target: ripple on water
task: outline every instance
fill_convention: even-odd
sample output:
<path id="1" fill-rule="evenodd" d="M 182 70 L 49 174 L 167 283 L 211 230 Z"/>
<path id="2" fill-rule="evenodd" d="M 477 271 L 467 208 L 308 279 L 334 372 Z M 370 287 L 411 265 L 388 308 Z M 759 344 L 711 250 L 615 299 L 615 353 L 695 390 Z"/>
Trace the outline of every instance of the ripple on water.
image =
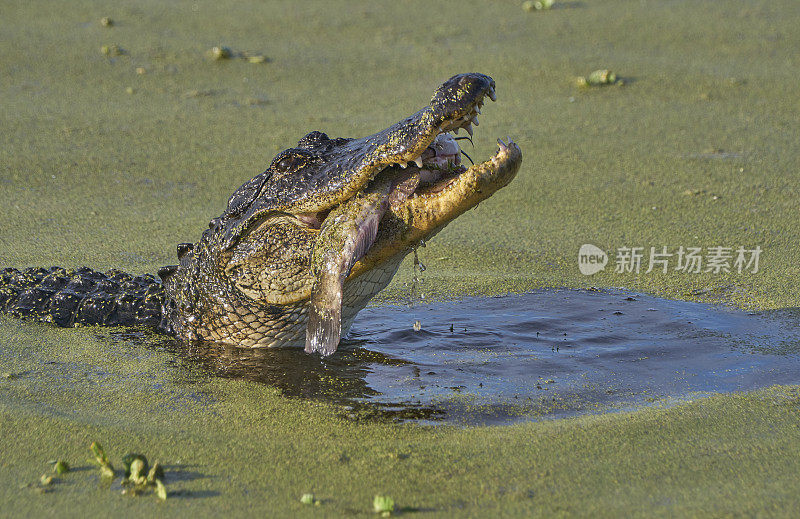
<path id="1" fill-rule="evenodd" d="M 434 423 L 502 423 L 673 402 L 701 393 L 748 390 L 770 385 L 800 382 L 800 331 L 796 312 L 789 310 L 753 314 L 705 304 L 669 300 L 615 290 L 544 290 L 526 294 L 486 298 L 467 298 L 454 302 L 406 306 L 380 306 L 363 310 L 336 355 L 325 360 L 297 349 L 247 351 L 202 344 L 187 351 L 218 376 L 251 379 L 279 387 L 288 395 L 323 399 L 348 405 L 354 413 Z M 412 327 L 417 319 L 422 325 L 418 332 Z"/>

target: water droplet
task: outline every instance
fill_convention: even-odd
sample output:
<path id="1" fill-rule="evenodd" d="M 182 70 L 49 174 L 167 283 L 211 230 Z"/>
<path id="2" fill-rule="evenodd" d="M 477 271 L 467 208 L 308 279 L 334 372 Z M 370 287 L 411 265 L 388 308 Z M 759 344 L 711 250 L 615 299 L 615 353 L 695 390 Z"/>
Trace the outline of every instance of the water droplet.
<path id="1" fill-rule="evenodd" d="M 421 294 L 421 285 L 423 281 L 420 276 L 420 275 L 425 269 L 424 265 L 419 260 L 417 248 L 413 248 L 413 254 L 412 277 L 408 306 L 412 307 L 420 300 L 424 299 L 424 295 Z"/>

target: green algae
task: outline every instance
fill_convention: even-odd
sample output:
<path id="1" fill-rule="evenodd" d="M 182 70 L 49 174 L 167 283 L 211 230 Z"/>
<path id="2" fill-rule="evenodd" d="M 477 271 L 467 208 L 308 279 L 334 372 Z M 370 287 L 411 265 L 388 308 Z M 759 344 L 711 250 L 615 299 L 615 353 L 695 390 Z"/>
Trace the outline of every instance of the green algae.
<path id="1" fill-rule="evenodd" d="M 62 460 L 57 460 L 53 467 L 53 471 L 58 475 L 62 475 L 70 471 L 70 466 L 66 461 Z"/>
<path id="2" fill-rule="evenodd" d="M 395 505 L 394 501 L 391 497 L 387 496 L 382 496 L 376 495 L 373 500 L 373 508 L 374 512 L 387 516 L 391 514 L 395 509 Z"/>
<path id="3" fill-rule="evenodd" d="M 473 428 L 404 426 L 341 419 L 334 406 L 281 398 L 272 388 L 248 382 L 193 377 L 177 368 L 169 352 L 122 344 L 145 361 L 137 379 L 126 379 L 127 360 L 100 354 L 69 371 L 77 381 L 65 385 L 56 369 L 7 383 L 0 391 L 0 437 L 4 453 L 0 473 L 0 497 L 16 514 L 40 514 L 65 507 L 85 513 L 122 509 L 144 515 L 163 505 L 168 513 L 212 515 L 219 513 L 289 515 L 308 513 L 297 497 L 312 488 L 330 514 L 369 513 L 373 496 L 389 494 L 405 507 L 434 516 L 498 516 L 573 514 L 613 516 L 647 510 L 649 515 L 753 514 L 762 509 L 784 514 L 797 505 L 797 471 L 800 467 L 800 387 L 777 387 L 752 393 L 702 398 L 668 407 L 498 427 Z M 56 453 L 77 461 L 85 457 L 87 443 L 96 438 L 103 442 L 108 452 L 145 451 L 163 459 L 171 497 L 163 503 L 150 499 L 133 501 L 108 490 L 98 472 L 79 465 L 45 495 L 20 490 L 17 482 L 36 480 L 44 460 Z M 34 352 L 17 351 L 19 359 L 29 355 L 31 364 L 52 366 L 82 346 L 83 340 L 68 347 L 54 328 L 35 323 L 25 327 L 28 337 L 47 347 Z M 83 379 L 100 369 L 106 372 L 101 389 L 90 390 L 91 381 Z M 85 339 L 99 350 L 109 347 L 103 336 Z"/>
<path id="4" fill-rule="evenodd" d="M 512 185 L 455 221 L 419 252 L 427 266 L 423 291 L 429 299 L 556 287 L 618 286 L 675 298 L 720 301 L 746 307 L 774 309 L 800 306 L 795 281 L 800 273 L 796 135 L 799 4 L 790 0 L 741 2 L 607 2 L 565 2 L 545 16 L 520 16 L 520 2 L 469 2 L 446 24 L 424 2 L 352 3 L 141 2 L 114 7 L 86 1 L 5 8 L 0 26 L 14 49 L 1 62 L 0 203 L 0 266 L 64 265 L 152 272 L 174 260 L 175 243 L 195 240 L 238 185 L 263 170 L 274 155 L 311 130 L 356 137 L 372 133 L 424 106 L 433 87 L 455 73 L 475 70 L 497 80 L 498 102 L 487 107 L 476 132 L 474 158 L 489 157 L 495 137 L 511 135 L 524 151 L 523 167 Z M 786 515 L 797 507 L 800 460 L 798 388 L 783 388 L 697 400 L 677 407 L 495 428 L 430 428 L 345 420 L 329 405 L 283 399 L 275 389 L 240 381 L 208 380 L 147 341 L 146 351 L 88 329 L 62 330 L 0 317 L 0 371 L 11 375 L 0 380 L 0 498 L 7 514 L 25 515 L 151 514 L 155 513 L 308 516 L 320 512 L 295 497 L 313 488 L 333 515 L 368 513 L 374 495 L 386 492 L 425 516 L 634 515 Z M 761 246 L 762 270 L 755 274 L 579 274 L 576 251 L 586 242 L 610 251 L 621 246 Z M 132 449 L 153 454 L 166 463 L 170 500 L 128 500 L 101 487 L 98 472 L 77 466 L 40 496 L 20 483 L 38 480 L 44 460 L 57 456 L 79 461 L 94 438 L 115 452 Z M 626 88 L 579 89 L 573 77 L 601 66 L 626 72 Z M 270 65 L 254 66 L 243 60 L 208 61 L 204 53 L 222 40 L 237 49 L 263 49 Z M 382 300 L 406 298 L 413 267 L 408 259 Z M 97 51 L 111 41 L 126 52 L 117 56 Z M 114 24 L 96 23 L 109 14 Z"/>

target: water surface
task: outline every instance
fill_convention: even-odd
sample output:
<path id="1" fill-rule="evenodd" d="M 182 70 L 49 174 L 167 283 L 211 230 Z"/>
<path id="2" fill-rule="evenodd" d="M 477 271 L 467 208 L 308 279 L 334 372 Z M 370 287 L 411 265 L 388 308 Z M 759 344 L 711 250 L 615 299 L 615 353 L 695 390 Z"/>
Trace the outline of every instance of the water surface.
<path id="1" fill-rule="evenodd" d="M 485 298 L 473 297 L 451 302 L 410 306 L 381 306 L 364 309 L 337 353 L 326 360 L 298 349 L 242 350 L 207 344 L 183 348 L 179 351 L 217 376 L 250 379 L 281 388 L 288 395 L 344 403 L 350 416 L 365 414 L 430 423 L 502 423 L 681 401 L 703 393 L 740 391 L 800 381 L 800 331 L 795 310 L 749 313 L 713 305 L 670 300 L 616 290 L 544 290 L 525 294 Z"/>

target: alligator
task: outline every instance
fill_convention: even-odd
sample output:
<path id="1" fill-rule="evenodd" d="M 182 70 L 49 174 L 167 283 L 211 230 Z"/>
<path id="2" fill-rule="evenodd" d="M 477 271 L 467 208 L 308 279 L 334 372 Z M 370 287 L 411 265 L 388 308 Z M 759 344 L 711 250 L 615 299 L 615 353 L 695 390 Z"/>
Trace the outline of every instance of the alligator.
<path id="1" fill-rule="evenodd" d="M 248 348 L 296 345 L 325 356 L 333 353 L 357 314 L 392 279 L 405 255 L 457 217 L 509 183 L 516 175 L 523 157 L 516 143 L 499 140 L 496 153 L 484 162 L 466 167 L 461 160 L 460 140 L 471 139 L 486 97 L 496 101 L 495 80 L 483 74 L 469 73 L 453 76 L 436 89 L 428 106 L 376 134 L 361 138 L 330 138 L 319 130 L 307 134 L 294 146 L 276 155 L 267 170 L 243 184 L 231 196 L 223 213 L 212 220 L 197 242 L 177 245 L 178 264 L 161 268 L 157 275 L 134 276 L 115 270 L 101 273 L 88 268 L 29 268 L 21 271 L 11 268 L 0 271 L 0 309 L 17 316 L 40 319 L 60 326 L 101 325 L 147 325 L 186 341 L 207 341 Z M 462 128 L 468 136 L 455 137 Z"/>

